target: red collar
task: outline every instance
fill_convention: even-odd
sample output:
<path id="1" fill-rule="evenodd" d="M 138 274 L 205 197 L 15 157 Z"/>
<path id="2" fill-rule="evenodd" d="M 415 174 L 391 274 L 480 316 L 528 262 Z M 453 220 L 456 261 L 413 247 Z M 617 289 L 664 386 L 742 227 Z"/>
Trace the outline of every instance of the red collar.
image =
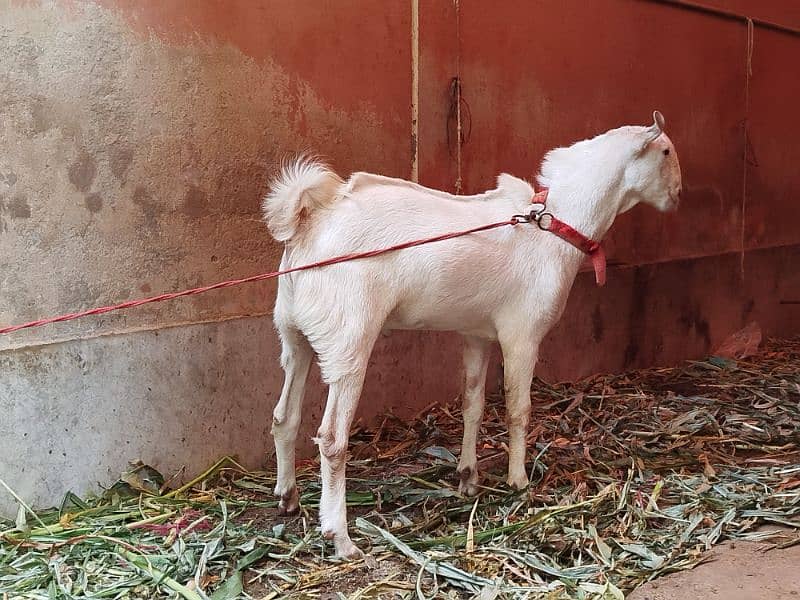
<path id="1" fill-rule="evenodd" d="M 546 202 L 548 194 L 548 188 L 543 188 L 534 195 L 531 202 L 533 208 L 528 216 L 528 220 L 535 222 L 543 230 L 551 232 L 580 250 L 590 257 L 595 273 L 597 286 L 604 286 L 606 279 L 606 259 L 604 251 L 600 243 L 587 237 L 566 223 L 558 219 L 546 210 Z"/>

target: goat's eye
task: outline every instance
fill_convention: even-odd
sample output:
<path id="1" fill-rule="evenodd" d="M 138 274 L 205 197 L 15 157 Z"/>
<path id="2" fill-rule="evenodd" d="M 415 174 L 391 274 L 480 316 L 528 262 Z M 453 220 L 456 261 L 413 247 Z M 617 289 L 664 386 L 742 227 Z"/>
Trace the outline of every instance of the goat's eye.
<path id="1" fill-rule="evenodd" d="M 663 150 L 663 154 L 666 156 L 670 154 L 670 150 L 668 148 Z"/>

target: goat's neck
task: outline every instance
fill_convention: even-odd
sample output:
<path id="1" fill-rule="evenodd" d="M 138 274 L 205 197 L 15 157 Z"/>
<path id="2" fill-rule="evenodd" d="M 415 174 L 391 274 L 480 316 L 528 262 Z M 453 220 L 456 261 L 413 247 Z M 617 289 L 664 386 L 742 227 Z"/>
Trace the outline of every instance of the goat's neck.
<path id="1" fill-rule="evenodd" d="M 621 177 L 594 178 L 591 185 L 586 185 L 583 178 L 570 179 L 566 178 L 552 183 L 548 195 L 547 210 L 560 220 L 568 224 L 592 240 L 601 241 L 612 225 L 621 205 L 626 192 L 623 188 Z"/>

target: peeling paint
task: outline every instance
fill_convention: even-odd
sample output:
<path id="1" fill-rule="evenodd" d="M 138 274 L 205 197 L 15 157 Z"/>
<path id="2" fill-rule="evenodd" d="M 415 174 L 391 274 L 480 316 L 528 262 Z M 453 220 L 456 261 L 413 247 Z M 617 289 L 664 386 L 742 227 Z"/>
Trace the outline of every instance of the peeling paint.
<path id="1" fill-rule="evenodd" d="M 101 195 L 97 193 L 93 193 L 85 196 L 85 206 L 89 212 L 94 213 L 98 213 L 102 209 L 103 205 L 103 199 Z"/>
<path id="2" fill-rule="evenodd" d="M 27 219 L 31 217 L 31 208 L 27 201 L 26 197 L 23 195 L 15 195 L 2 209 L 11 219 Z"/>
<path id="3" fill-rule="evenodd" d="M 208 210 L 206 198 L 206 194 L 201 188 L 191 184 L 185 192 L 181 209 L 183 213 L 192 218 L 198 218 L 208 214 Z"/>
<path id="4" fill-rule="evenodd" d="M 82 192 L 87 192 L 95 178 L 97 171 L 96 163 L 93 157 L 85 151 L 82 151 L 78 154 L 78 158 L 68 168 L 68 173 L 69 181 L 74 185 L 76 189 Z"/>
<path id="5" fill-rule="evenodd" d="M 107 7 L 92 3 L 63 5 L 57 2 L 21 5 L 1 0 L 4 26 L 0 28 L 0 72 L 8 73 L 0 115 L 0 136 L 7 150 L 0 163 L 0 194 L 4 183 L 26 198 L 25 206 L 6 194 L 0 225 L 3 232 L 0 266 L 6 291 L 13 284 L 16 295 L 0 294 L 0 322 L 17 322 L 74 310 L 74 303 L 84 306 L 127 299 L 145 277 L 155 289 L 166 291 L 260 272 L 277 263 L 281 248 L 272 242 L 260 220 L 259 205 L 268 181 L 285 155 L 311 148 L 333 159 L 337 169 L 365 168 L 396 175 L 407 175 L 409 148 L 394 132 L 408 126 L 397 115 L 408 110 L 408 100 L 381 91 L 381 99 L 353 108 L 348 95 L 341 96 L 347 111 L 318 96 L 318 81 L 306 81 L 263 53 L 257 59 L 211 34 L 164 41 L 132 28 L 121 2 Z M 0 339 L 0 349 L 93 334 L 98 329 L 121 331 L 170 323 L 213 320 L 263 312 L 270 303 L 264 297 L 273 286 L 262 284 L 228 290 L 225 300 L 186 301 L 71 323 Z M 78 278 L 87 282 L 87 297 L 61 293 Z M 159 6 L 138 3 L 130 10 L 159 12 Z M 28 215 L 34 229 L 13 225 Z M 24 256 L 36 269 L 25 268 L 15 257 Z M 337 79 L 326 70 L 324 87 Z M 396 60 L 393 47 L 379 51 Z M 24 294 L 36 301 L 19 302 Z M 262 29 L 258 38 L 270 39 Z"/>
<path id="6" fill-rule="evenodd" d="M 133 160 L 134 152 L 132 148 L 128 146 L 115 146 L 111 151 L 110 169 L 113 175 L 123 183 L 125 182 L 125 178 Z"/>

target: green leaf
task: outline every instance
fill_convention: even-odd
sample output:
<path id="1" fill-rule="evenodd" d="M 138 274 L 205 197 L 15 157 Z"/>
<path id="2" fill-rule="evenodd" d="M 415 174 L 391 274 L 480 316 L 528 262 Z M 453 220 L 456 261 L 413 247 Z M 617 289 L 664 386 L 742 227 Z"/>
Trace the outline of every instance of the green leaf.
<path id="1" fill-rule="evenodd" d="M 236 569 L 240 571 L 245 569 L 255 563 L 268 554 L 268 553 L 272 546 L 265 545 L 254 549 L 245 555 L 237 562 Z"/>
<path id="2" fill-rule="evenodd" d="M 243 584 L 241 572 L 237 569 L 218 587 L 210 597 L 210 600 L 230 600 L 239 598 L 243 591 Z"/>
<path id="3" fill-rule="evenodd" d="M 422 453 L 453 463 L 457 462 L 456 458 L 448 449 L 441 446 L 429 446 L 421 451 Z"/>

